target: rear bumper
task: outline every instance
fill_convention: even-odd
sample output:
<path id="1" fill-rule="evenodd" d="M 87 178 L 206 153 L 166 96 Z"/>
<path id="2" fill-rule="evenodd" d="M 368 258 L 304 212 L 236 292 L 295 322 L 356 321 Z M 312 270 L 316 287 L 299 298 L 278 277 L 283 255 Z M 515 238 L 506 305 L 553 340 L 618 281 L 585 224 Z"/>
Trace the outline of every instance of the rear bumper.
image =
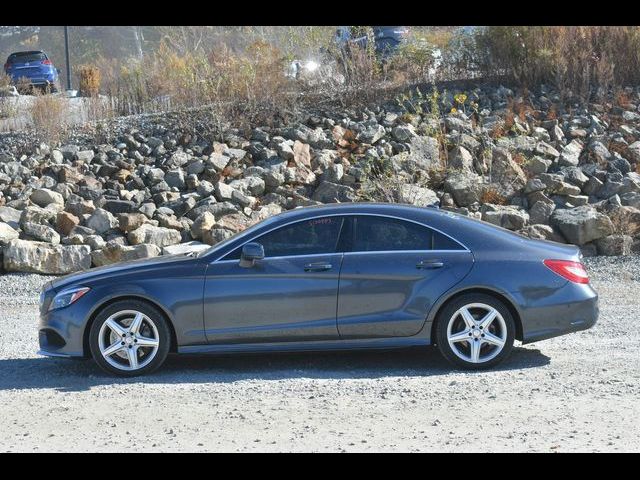
<path id="1" fill-rule="evenodd" d="M 513 293 L 521 307 L 520 312 L 523 330 L 522 343 L 529 343 L 591 328 L 597 321 L 599 313 L 598 295 L 590 285 L 568 282 L 564 287 L 548 292 L 543 291 L 535 292 L 527 292 L 526 296 L 521 293 Z"/>
<path id="2" fill-rule="evenodd" d="M 19 83 L 20 79 L 25 78 L 31 85 L 38 86 L 53 86 L 58 79 L 54 76 L 48 75 L 43 75 L 25 76 L 23 77 L 11 75 L 11 79 L 13 84 L 15 85 Z"/>

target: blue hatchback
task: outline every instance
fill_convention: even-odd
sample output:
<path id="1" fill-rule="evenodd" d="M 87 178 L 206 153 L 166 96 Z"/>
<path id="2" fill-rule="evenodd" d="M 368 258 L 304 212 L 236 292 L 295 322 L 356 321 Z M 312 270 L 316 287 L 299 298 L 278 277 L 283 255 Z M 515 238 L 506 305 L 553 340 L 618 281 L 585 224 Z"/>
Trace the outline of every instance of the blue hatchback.
<path id="1" fill-rule="evenodd" d="M 24 82 L 29 85 L 47 90 L 51 92 L 58 91 L 59 72 L 54 66 L 52 62 L 43 51 L 26 51 L 24 52 L 17 52 L 10 54 L 4 66 L 5 73 L 11 77 L 12 83 L 21 86 Z"/>

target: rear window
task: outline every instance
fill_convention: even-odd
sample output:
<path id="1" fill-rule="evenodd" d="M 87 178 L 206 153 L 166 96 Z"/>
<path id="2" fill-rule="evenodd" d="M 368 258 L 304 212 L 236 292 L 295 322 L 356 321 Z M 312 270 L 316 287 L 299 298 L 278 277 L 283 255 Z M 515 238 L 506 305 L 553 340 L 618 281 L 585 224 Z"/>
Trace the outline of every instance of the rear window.
<path id="1" fill-rule="evenodd" d="M 8 58 L 7 63 L 22 63 L 31 62 L 42 61 L 47 59 L 46 55 L 42 52 L 20 52 L 11 54 Z"/>

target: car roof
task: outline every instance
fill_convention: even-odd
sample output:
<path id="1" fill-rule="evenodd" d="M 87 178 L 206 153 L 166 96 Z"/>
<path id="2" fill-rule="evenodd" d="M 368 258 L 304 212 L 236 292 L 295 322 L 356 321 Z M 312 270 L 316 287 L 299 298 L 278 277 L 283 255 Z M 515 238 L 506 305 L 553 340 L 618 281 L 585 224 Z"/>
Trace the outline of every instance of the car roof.
<path id="1" fill-rule="evenodd" d="M 522 249 L 522 243 L 527 240 L 520 235 L 508 230 L 471 217 L 443 209 L 395 203 L 355 202 L 345 202 L 295 208 L 271 217 L 266 221 L 272 228 L 294 221 L 322 215 L 348 215 L 369 214 L 394 217 L 418 222 L 448 235 L 471 250 L 485 247 L 488 242 L 496 246 L 501 245 L 505 248 L 515 245 Z"/>
<path id="2" fill-rule="evenodd" d="M 9 55 L 11 56 L 18 55 L 25 55 L 32 54 L 43 53 L 44 55 L 45 52 L 41 50 L 35 50 L 31 51 L 21 51 L 13 52 Z"/>
<path id="3" fill-rule="evenodd" d="M 434 207 L 421 207 L 409 204 L 372 202 L 347 202 L 345 203 L 335 203 L 295 208 L 271 217 L 268 222 L 272 225 L 286 223 L 300 219 L 325 215 L 347 215 L 370 214 L 402 218 L 419 222 L 438 230 L 443 230 L 450 235 L 447 231 L 452 224 L 465 224 L 467 229 L 473 229 L 484 223 L 460 214 Z"/>

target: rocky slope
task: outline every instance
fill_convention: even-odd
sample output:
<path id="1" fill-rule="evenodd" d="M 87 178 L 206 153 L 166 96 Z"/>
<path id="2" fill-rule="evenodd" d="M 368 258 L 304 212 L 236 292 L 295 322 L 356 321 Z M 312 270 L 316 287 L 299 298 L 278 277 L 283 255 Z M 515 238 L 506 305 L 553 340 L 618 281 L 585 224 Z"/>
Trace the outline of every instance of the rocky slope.
<path id="1" fill-rule="evenodd" d="M 119 261 L 209 247 L 254 223 L 288 209 L 320 203 L 382 199 L 451 209 L 533 237 L 578 244 L 586 255 L 625 255 L 640 251 L 640 121 L 638 89 L 626 89 L 624 101 L 579 106 L 568 103 L 559 108 L 560 96 L 543 88 L 524 99 L 521 93 L 504 87 L 479 87 L 460 97 L 447 92 L 437 99 L 442 116 L 425 113 L 433 101 L 420 94 L 367 110 L 312 113 L 302 123 L 242 130 L 228 128 L 220 141 L 212 141 L 210 134 L 194 133 L 193 122 L 171 115 L 120 119 L 108 126 L 110 143 L 95 143 L 96 136 L 77 135 L 63 145 L 33 144 L 28 134 L 0 135 L 0 242 L 5 270 L 61 274 Z"/>

